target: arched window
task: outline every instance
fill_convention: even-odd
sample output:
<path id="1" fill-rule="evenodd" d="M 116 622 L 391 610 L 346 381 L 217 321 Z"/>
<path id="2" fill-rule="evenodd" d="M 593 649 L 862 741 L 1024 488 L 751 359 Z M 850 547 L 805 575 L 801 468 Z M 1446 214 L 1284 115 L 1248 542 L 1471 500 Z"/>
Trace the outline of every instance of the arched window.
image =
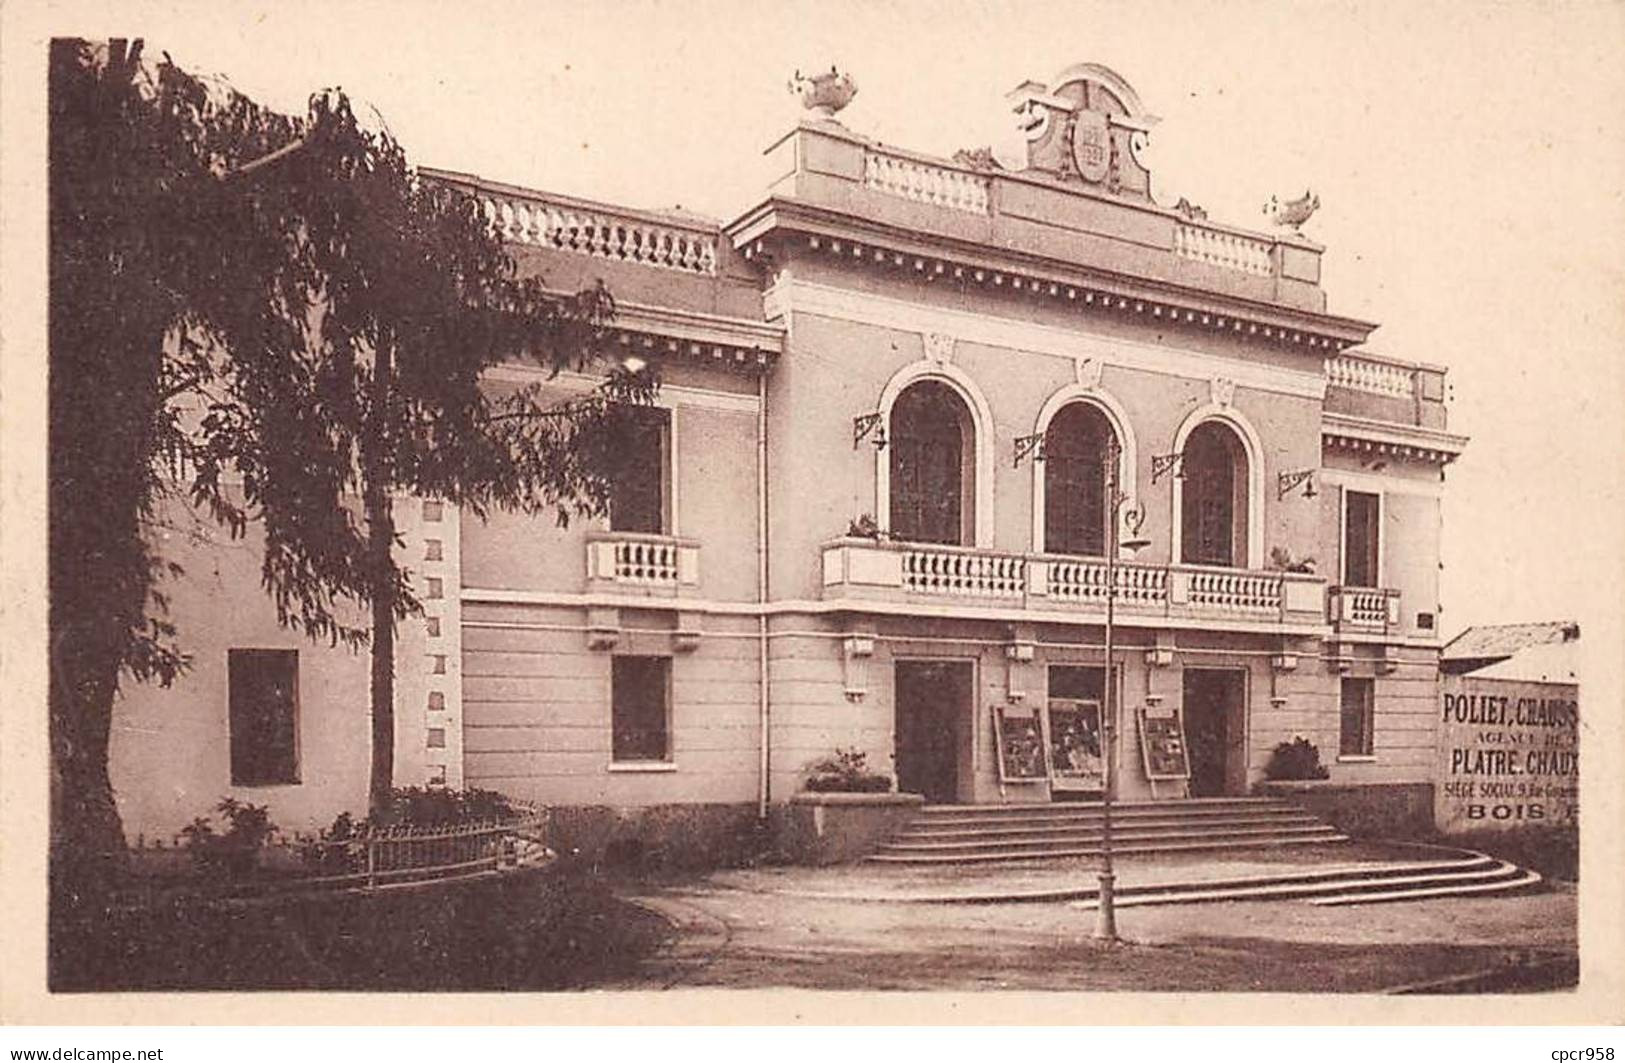
<path id="1" fill-rule="evenodd" d="M 938 380 L 921 380 L 906 387 L 891 408 L 888 436 L 890 471 L 890 531 L 897 539 L 911 541 L 966 545 L 974 540 L 974 429 L 969 409 L 952 387 Z"/>
<path id="2" fill-rule="evenodd" d="M 1244 444 L 1230 427 L 1217 421 L 1205 421 L 1192 430 L 1183 449 L 1181 492 L 1181 560 L 1190 563 L 1245 567 L 1247 547 L 1249 469 Z"/>
<path id="3" fill-rule="evenodd" d="M 1085 402 L 1071 402 L 1055 415 L 1045 432 L 1044 550 L 1050 553 L 1101 556 L 1105 549 L 1106 515 L 1105 497 L 1106 461 L 1113 431 L 1105 415 L 1097 407 Z"/>

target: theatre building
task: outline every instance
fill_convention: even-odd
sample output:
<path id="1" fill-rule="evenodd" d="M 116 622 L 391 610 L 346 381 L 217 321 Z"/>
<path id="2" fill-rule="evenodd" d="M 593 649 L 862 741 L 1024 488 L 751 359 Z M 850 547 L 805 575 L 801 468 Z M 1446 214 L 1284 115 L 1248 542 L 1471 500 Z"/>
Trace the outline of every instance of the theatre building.
<path id="1" fill-rule="evenodd" d="M 657 363 L 664 384 L 605 520 L 584 523 L 498 514 L 483 522 L 435 500 L 403 500 L 405 555 L 426 610 L 403 624 L 397 668 L 397 780 L 491 789 L 553 808 L 564 832 L 631 832 L 664 844 L 710 847 L 802 790 L 809 764 L 849 748 L 928 803 L 1041 803 L 1099 795 L 1109 586 L 1119 791 L 1128 801 L 1247 794 L 1278 746 L 1301 736 L 1315 745 L 1334 785 L 1415 786 L 1433 781 L 1440 648 L 1439 549 L 1442 473 L 1466 441 L 1447 432 L 1444 369 L 1366 351 L 1375 324 L 1332 313 L 1320 281 L 1322 247 L 1298 230 L 1314 203 L 1287 203 L 1257 232 L 1161 200 L 1142 159 L 1155 119 L 1117 73 L 1088 63 L 1010 93 L 1025 157 L 972 151 L 941 159 L 878 143 L 841 123 L 842 79 L 805 82 L 807 113 L 768 152 L 776 179 L 729 221 L 591 202 L 440 171 L 431 175 L 477 197 L 523 267 L 564 291 L 601 278 L 618 299 L 617 351 Z M 174 607 L 198 665 L 171 690 L 131 689 L 115 721 L 114 780 L 130 834 L 172 832 L 227 793 L 269 805 L 282 825 L 308 827 L 365 802 L 367 661 L 278 630 L 257 586 L 253 541 L 216 547 L 177 542 L 190 576 Z M 546 378 L 518 364 L 490 374 L 496 390 Z M 595 381 L 567 374 L 550 383 L 561 397 Z"/>

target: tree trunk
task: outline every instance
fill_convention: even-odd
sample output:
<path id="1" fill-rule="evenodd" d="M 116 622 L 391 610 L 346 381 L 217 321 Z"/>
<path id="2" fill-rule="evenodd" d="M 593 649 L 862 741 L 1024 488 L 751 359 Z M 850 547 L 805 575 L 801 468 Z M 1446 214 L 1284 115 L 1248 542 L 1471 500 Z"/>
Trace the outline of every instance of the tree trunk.
<path id="1" fill-rule="evenodd" d="M 392 792 L 395 731 L 393 707 L 394 677 L 393 669 L 395 606 L 392 552 L 394 533 L 391 501 L 387 489 L 369 484 L 366 499 L 366 513 L 369 530 L 370 566 L 373 576 L 371 659 L 371 760 L 369 807 L 373 813 L 380 813 L 389 807 Z"/>
<path id="2" fill-rule="evenodd" d="M 371 684 L 371 760 L 368 809 L 376 816 L 388 810 L 394 785 L 394 649 L 396 590 L 392 552 L 395 537 L 390 490 L 392 478 L 384 426 L 388 424 L 393 368 L 392 347 L 387 337 L 379 339 L 375 358 L 369 423 L 362 445 L 362 466 L 365 474 L 364 503 L 369 535 L 368 566 L 372 587 Z"/>

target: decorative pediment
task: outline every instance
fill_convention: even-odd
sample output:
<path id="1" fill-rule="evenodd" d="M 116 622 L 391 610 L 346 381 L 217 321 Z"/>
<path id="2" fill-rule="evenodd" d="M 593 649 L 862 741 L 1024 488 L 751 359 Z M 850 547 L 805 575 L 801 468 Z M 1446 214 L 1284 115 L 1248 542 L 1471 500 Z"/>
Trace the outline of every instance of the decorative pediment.
<path id="1" fill-rule="evenodd" d="M 1027 145 L 1027 169 L 1044 171 L 1113 195 L 1150 201 L 1150 179 L 1143 155 L 1149 131 L 1158 119 L 1146 113 L 1135 91 L 1118 74 L 1099 64 L 1083 63 L 1068 68 L 1055 77 L 1052 87 L 1033 81 L 1024 82 L 1008 95 Z"/>

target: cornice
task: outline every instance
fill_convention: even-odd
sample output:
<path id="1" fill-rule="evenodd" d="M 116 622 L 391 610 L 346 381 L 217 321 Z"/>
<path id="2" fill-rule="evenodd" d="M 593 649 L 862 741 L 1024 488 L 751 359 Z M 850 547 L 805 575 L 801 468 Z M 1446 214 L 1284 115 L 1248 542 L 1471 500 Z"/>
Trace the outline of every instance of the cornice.
<path id="1" fill-rule="evenodd" d="M 1101 364 L 1131 370 L 1161 373 L 1196 380 L 1229 379 L 1242 387 L 1320 401 L 1326 384 L 1322 372 L 1286 368 L 1257 362 L 1039 324 L 1031 321 L 934 306 L 789 278 L 781 280 L 767 291 L 766 304 L 778 312 L 804 313 L 906 331 L 943 334 L 969 342 L 1046 355 L 1074 362 L 1080 358 L 1099 359 Z"/>
<path id="2" fill-rule="evenodd" d="M 1469 437 L 1420 426 L 1398 424 L 1327 411 L 1322 414 L 1322 438 L 1324 443 L 1349 449 L 1390 453 L 1444 463 L 1452 461 L 1465 450 Z"/>
<path id="3" fill-rule="evenodd" d="M 783 196 L 772 196 L 724 227 L 724 233 L 748 260 L 756 261 L 777 253 L 813 253 L 843 256 L 854 263 L 918 277 L 922 281 L 945 279 L 1026 295 L 1044 296 L 1088 310 L 1162 321 L 1207 332 L 1226 332 L 1320 356 L 1339 353 L 1363 342 L 1378 325 L 1366 321 L 1285 306 L 1059 260 L 975 241 L 910 230 Z"/>

